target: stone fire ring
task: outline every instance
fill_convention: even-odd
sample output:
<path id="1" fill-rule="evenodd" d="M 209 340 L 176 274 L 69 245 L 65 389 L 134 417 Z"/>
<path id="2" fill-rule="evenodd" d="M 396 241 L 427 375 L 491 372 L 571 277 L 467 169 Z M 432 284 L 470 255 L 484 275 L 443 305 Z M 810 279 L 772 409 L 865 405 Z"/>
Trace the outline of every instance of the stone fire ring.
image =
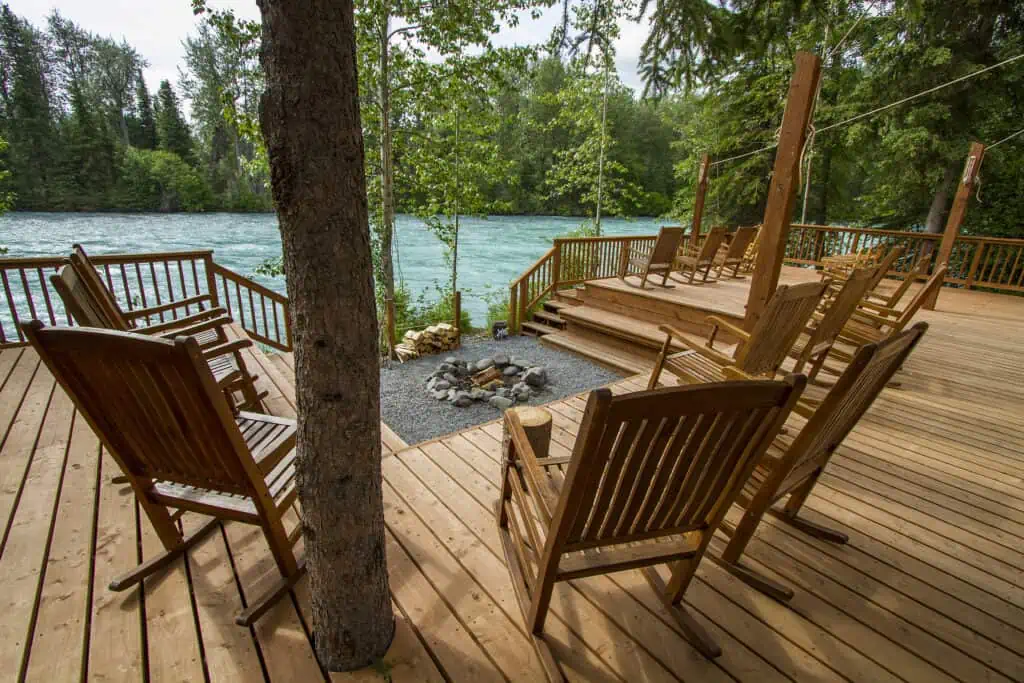
<path id="1" fill-rule="evenodd" d="M 543 388 L 548 382 L 547 372 L 544 367 L 531 365 L 528 361 L 500 353 L 472 362 L 448 357 L 426 378 L 426 392 L 439 401 L 446 401 L 453 406 L 461 408 L 485 401 L 498 410 L 504 411 L 518 403 L 526 403 L 535 392 Z"/>

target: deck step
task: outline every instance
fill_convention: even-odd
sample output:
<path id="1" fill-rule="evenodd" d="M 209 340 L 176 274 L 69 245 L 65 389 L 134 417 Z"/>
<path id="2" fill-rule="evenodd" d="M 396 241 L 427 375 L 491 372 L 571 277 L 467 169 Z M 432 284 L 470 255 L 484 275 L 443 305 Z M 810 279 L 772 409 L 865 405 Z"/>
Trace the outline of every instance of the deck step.
<path id="1" fill-rule="evenodd" d="M 559 306 L 563 307 L 579 305 L 583 302 L 580 296 L 581 289 L 573 288 L 558 290 L 546 303 L 555 306 Z"/>
<path id="2" fill-rule="evenodd" d="M 544 301 L 544 310 L 554 313 L 559 313 L 563 309 L 573 305 L 563 301 L 554 298 Z"/>
<path id="3" fill-rule="evenodd" d="M 578 325 L 648 349 L 659 351 L 665 339 L 665 334 L 659 330 L 657 324 L 637 319 L 590 305 L 583 305 L 563 311 L 561 315 L 567 323 L 567 327 L 571 329 Z M 684 329 L 688 340 L 697 344 L 704 344 L 707 338 Z M 673 342 L 672 348 L 677 351 L 684 349 L 681 345 Z"/>
<path id="4" fill-rule="evenodd" d="M 577 354 L 615 371 L 624 373 L 628 375 L 641 374 L 649 374 L 653 368 L 653 363 L 649 360 L 629 353 L 623 350 L 605 345 L 593 339 L 585 338 L 567 331 L 561 331 L 546 335 L 541 338 L 541 343 L 557 347 Z"/>
<path id="5" fill-rule="evenodd" d="M 521 324 L 522 332 L 525 334 L 541 337 L 560 331 L 558 328 L 549 326 L 542 323 L 531 321 L 526 321 Z"/>
<path id="6" fill-rule="evenodd" d="M 556 313 L 551 312 L 544 310 L 536 310 L 533 315 L 534 321 L 559 329 L 564 329 L 566 325 L 565 320 Z"/>

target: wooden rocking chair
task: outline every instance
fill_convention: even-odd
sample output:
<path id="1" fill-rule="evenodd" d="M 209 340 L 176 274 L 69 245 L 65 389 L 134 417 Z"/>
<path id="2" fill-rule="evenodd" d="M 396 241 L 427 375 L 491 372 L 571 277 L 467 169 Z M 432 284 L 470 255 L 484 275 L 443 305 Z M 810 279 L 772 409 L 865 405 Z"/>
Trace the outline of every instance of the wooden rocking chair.
<path id="1" fill-rule="evenodd" d="M 862 301 L 861 307 L 847 323 L 829 354 L 829 358 L 848 363 L 853 360 L 855 350 L 865 344 L 879 343 L 903 331 L 919 310 L 932 291 L 941 287 L 946 269 L 946 265 L 940 265 L 921 288 L 916 293 L 904 309 L 900 310 Z M 838 375 L 842 369 L 826 364 L 822 367 L 831 374 Z M 852 350 L 846 350 L 841 346 L 852 347 Z"/>
<path id="2" fill-rule="evenodd" d="M 874 272 L 869 284 L 868 293 L 872 292 L 884 278 L 904 251 L 903 246 L 897 246 L 892 248 L 878 264 Z M 840 287 L 846 280 L 850 273 L 830 273 L 822 269 L 821 274 L 822 279 L 831 279 L 833 289 Z M 864 268 L 855 268 L 851 273 Z"/>
<path id="3" fill-rule="evenodd" d="M 717 316 L 707 316 L 706 321 L 714 325 L 706 346 L 695 345 L 679 330 L 666 324 L 658 328 L 667 335 L 649 380 L 648 390 L 656 388 L 663 368 L 688 383 L 704 383 L 725 381 L 724 368 L 734 366 L 751 376 L 772 378 L 786 358 L 788 353 L 807 324 L 828 285 L 824 282 L 820 283 L 811 282 L 793 286 L 782 285 L 778 288 L 752 331 L 748 332 Z M 715 350 L 713 344 L 720 326 L 743 341 L 733 358 Z M 688 349 L 675 353 L 670 352 L 673 338 Z"/>
<path id="4" fill-rule="evenodd" d="M 916 283 L 919 279 L 927 276 L 927 271 L 930 265 L 930 259 L 922 258 L 918 262 L 891 293 L 877 291 L 878 285 L 882 280 L 878 280 L 866 296 L 866 304 L 880 305 L 890 308 L 895 308 L 912 285 Z"/>
<path id="5" fill-rule="evenodd" d="M 724 241 L 726 233 L 726 227 L 714 227 L 704 237 L 699 247 L 688 245 L 676 256 L 674 267 L 681 275 L 689 274 L 688 284 L 695 284 L 694 279 L 698 272 L 702 270 L 702 280 L 700 284 L 707 283 L 709 275 L 719 250 Z"/>
<path id="6" fill-rule="evenodd" d="M 751 226 L 752 227 L 741 227 L 736 230 L 725 254 L 716 259 L 717 266 L 716 277 L 721 280 L 724 268 L 733 268 L 733 273 L 731 277 L 737 279 L 744 277 L 739 273 L 749 247 L 756 236 L 759 228 Z"/>
<path id="7" fill-rule="evenodd" d="M 124 591 L 172 563 L 224 519 L 261 526 L 283 578 L 265 595 L 251 602 L 235 619 L 239 625 L 249 626 L 293 586 L 304 572 L 304 560 L 297 560 L 292 548 L 301 535 L 301 525 L 288 534 L 281 517 L 295 501 L 295 422 L 257 413 L 233 413 L 212 376 L 194 338 L 179 337 L 173 341 L 124 332 L 79 328 L 46 328 L 37 320 L 22 326 L 26 336 L 126 476 L 139 503 L 166 550 L 109 584 L 112 591 Z M 186 537 L 176 522 L 186 510 L 214 517 Z"/>
<path id="8" fill-rule="evenodd" d="M 625 283 L 645 290 L 648 276 L 661 274 L 662 279 L 661 287 L 672 288 L 667 282 L 673 267 L 673 260 L 679 248 L 685 229 L 681 227 L 662 227 L 654 245 L 650 250 L 642 249 L 630 249 L 623 265 L 619 278 Z M 640 285 L 633 285 L 627 280 L 629 268 L 637 268 L 641 270 Z"/>
<path id="9" fill-rule="evenodd" d="M 833 346 L 847 323 L 862 301 L 874 278 L 877 268 L 866 268 L 853 270 L 834 296 L 824 298 L 818 311 L 813 314 L 809 327 L 797 338 L 787 355 L 796 360 L 792 372 L 803 372 L 806 363 L 812 364 L 807 376 L 812 380 L 816 377 Z"/>
<path id="10" fill-rule="evenodd" d="M 514 410 L 504 413 L 509 438 L 503 464 L 501 493 L 496 512 L 506 560 L 528 631 L 551 681 L 562 681 L 562 674 L 545 640 L 544 625 L 555 582 L 645 567 L 647 578 L 679 624 L 687 640 L 709 659 L 722 652 L 681 601 L 714 532 L 794 405 L 807 380 L 793 374 L 784 381 L 750 381 L 663 389 L 613 397 L 608 389 L 591 391 L 571 459 L 536 456 Z M 652 565 L 671 562 L 671 579 L 666 586 Z"/>
<path id="11" fill-rule="evenodd" d="M 250 374 L 240 351 L 253 345 L 250 339 L 229 340 L 224 329 L 231 321 L 223 309 L 209 309 L 198 314 L 146 327 L 131 327 L 132 318 L 124 315 L 115 299 L 99 278 L 95 270 L 84 257 L 84 251 L 77 247 L 71 265 L 62 267 L 56 275 L 51 276 L 51 281 L 67 310 L 79 325 L 121 331 L 128 331 L 171 338 L 183 335 L 196 338 L 218 384 L 233 403 L 246 410 L 261 411 L 261 402 L 267 392 L 259 392 L 255 385 L 258 376 Z M 137 311 L 167 310 L 167 306 L 182 305 L 182 301 Z M 235 390 L 241 394 L 241 401 L 236 401 L 232 395 Z M 73 266 L 77 260 L 81 267 Z"/>
<path id="12" fill-rule="evenodd" d="M 741 521 L 734 527 L 726 522 L 721 528 L 731 538 L 721 557 L 723 565 L 737 577 L 772 597 L 784 601 L 792 598 L 792 590 L 740 563 L 743 552 L 765 514 L 771 512 L 783 521 L 813 536 L 831 542 L 843 544 L 848 540 L 846 535 L 797 516 L 833 454 L 916 346 L 927 329 L 927 323 L 922 322 L 878 345 L 869 344 L 862 347 L 824 400 L 816 409 L 810 408 L 801 400 L 793 411 L 808 420 L 795 438 L 778 437 L 747 482 L 736 502 L 745 510 Z M 789 498 L 781 513 L 772 510 L 772 506 L 788 494 Z M 742 373 L 732 372 L 737 379 L 746 379 Z"/>
<path id="13" fill-rule="evenodd" d="M 740 267 L 740 272 L 745 273 L 752 273 L 755 267 L 759 251 L 761 234 L 761 225 L 754 226 L 755 232 L 753 239 L 747 249 Z"/>

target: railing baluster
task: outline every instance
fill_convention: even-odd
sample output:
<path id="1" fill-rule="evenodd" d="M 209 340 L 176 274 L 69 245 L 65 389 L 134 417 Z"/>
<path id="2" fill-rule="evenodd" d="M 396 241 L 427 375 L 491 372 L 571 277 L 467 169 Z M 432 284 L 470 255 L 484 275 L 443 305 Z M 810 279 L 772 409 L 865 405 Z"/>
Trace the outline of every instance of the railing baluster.
<path id="1" fill-rule="evenodd" d="M 139 288 L 142 308 L 148 307 L 145 287 L 144 285 L 139 262 L 134 264 L 137 281 Z M 147 321 L 148 323 L 148 316 Z"/>
<path id="2" fill-rule="evenodd" d="M 228 311 L 229 316 L 233 316 L 233 308 L 232 308 L 230 295 L 228 287 L 227 278 L 221 276 L 222 285 L 224 294 L 224 298 Z"/>
<path id="3" fill-rule="evenodd" d="M 237 300 L 240 322 L 240 324 L 244 330 L 245 328 L 245 323 L 244 308 L 241 297 L 241 292 L 239 283 L 236 280 L 235 285 L 235 292 Z"/>
<path id="4" fill-rule="evenodd" d="M 0 269 L 0 280 L 3 284 L 9 308 L 14 326 L 14 331 L 17 336 L 19 341 L 24 341 L 24 337 L 20 328 L 20 321 L 8 280 L 7 269 Z"/>
<path id="5" fill-rule="evenodd" d="M 262 293 L 260 296 L 261 305 L 264 327 L 264 336 L 269 337 L 269 328 L 267 319 L 266 298 Z"/>
<path id="6" fill-rule="evenodd" d="M 151 260 L 149 263 L 151 276 L 153 284 L 155 298 L 158 306 L 162 304 L 159 285 L 154 264 Z M 161 322 L 165 322 L 163 310 L 158 314 Z M 149 322 L 149 318 L 147 315 L 147 323 Z"/>
<path id="7" fill-rule="evenodd" d="M 23 289 L 32 320 L 38 319 L 34 302 L 34 297 L 31 291 L 26 273 L 24 268 L 19 268 L 20 279 L 22 283 Z"/>
<path id="8" fill-rule="evenodd" d="M 182 300 L 188 300 L 189 296 L 185 280 L 183 263 L 182 259 L 177 259 L 177 263 L 180 283 L 182 290 Z M 185 306 L 185 315 L 187 316 L 191 314 L 190 307 L 187 303 Z"/>
<path id="9" fill-rule="evenodd" d="M 172 279 L 169 266 L 169 261 L 165 259 L 163 262 L 165 277 L 167 283 L 168 295 L 168 302 L 172 303 L 177 300 L 174 292 Z M 178 316 L 177 309 L 173 307 L 170 311 L 173 320 L 177 320 Z"/>
<path id="10" fill-rule="evenodd" d="M 46 281 L 42 267 L 36 269 L 41 288 L 46 306 L 47 312 L 51 325 L 56 325 L 56 321 L 55 314 L 49 294 L 47 281 Z"/>

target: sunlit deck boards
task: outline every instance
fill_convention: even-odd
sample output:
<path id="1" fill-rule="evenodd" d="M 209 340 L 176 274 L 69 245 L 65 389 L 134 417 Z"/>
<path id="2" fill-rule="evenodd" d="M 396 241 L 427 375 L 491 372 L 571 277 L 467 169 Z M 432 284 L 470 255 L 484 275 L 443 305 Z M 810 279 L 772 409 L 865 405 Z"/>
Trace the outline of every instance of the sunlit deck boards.
<path id="1" fill-rule="evenodd" d="M 851 544 L 835 548 L 767 520 L 749 549 L 751 563 L 776 570 L 798 592 L 790 608 L 774 603 L 707 561 L 686 598 L 724 648 L 723 658 L 708 664 L 685 643 L 637 573 L 627 573 L 558 586 L 548 630 L 569 676 L 573 680 L 812 681 L 1003 681 L 1024 679 L 1024 349 L 1024 301 L 1012 297 L 944 291 L 929 334 L 902 374 L 902 389 L 887 391 L 837 455 L 809 507 L 808 516 L 848 532 Z M 127 491 L 109 482 L 114 467 L 30 350 L 0 350 L 0 648 L 0 670 L 5 680 L 232 680 L 309 681 L 323 675 L 311 653 L 307 585 L 301 582 L 294 601 L 283 601 L 250 632 L 231 621 L 241 601 L 275 571 L 258 530 L 230 524 L 142 592 L 110 593 L 107 581 L 153 550 L 155 539 Z M 492 423 L 384 458 L 388 554 L 399 631 L 395 645 L 379 669 L 335 678 L 355 681 L 538 680 L 539 670 L 523 632 L 490 509 L 496 496 L 501 429 Z M 287 359 L 258 358 L 274 412 L 287 413 L 292 404 Z M 579 397 L 554 403 L 556 454 L 568 454 L 583 404 Z M 636 378 L 618 384 L 620 391 L 641 387 Z"/>

